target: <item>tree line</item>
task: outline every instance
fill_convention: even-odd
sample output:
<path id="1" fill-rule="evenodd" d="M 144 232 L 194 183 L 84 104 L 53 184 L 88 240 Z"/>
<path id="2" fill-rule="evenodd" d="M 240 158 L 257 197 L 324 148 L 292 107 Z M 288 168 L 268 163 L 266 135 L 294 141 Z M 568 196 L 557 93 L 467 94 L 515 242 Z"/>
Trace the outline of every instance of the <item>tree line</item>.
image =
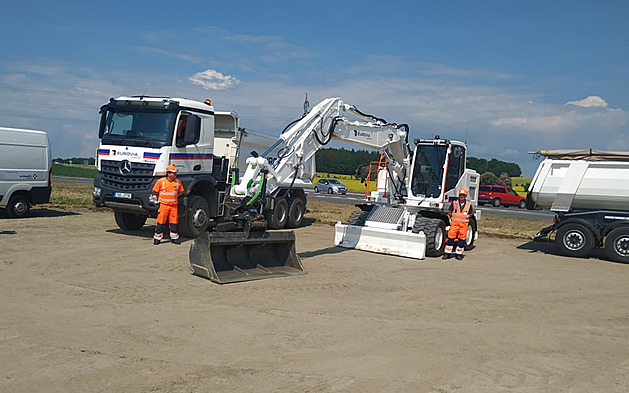
<path id="1" fill-rule="evenodd" d="M 317 172 L 352 175 L 359 177 L 361 169 L 366 167 L 373 161 L 378 161 L 380 156 L 378 151 L 359 150 L 339 148 L 324 148 L 316 152 Z M 484 184 L 495 184 L 510 183 L 510 177 L 518 177 L 522 175 L 522 170 L 518 164 L 494 159 L 489 160 L 481 158 L 468 157 L 467 167 L 475 170 L 482 175 L 480 180 Z"/>

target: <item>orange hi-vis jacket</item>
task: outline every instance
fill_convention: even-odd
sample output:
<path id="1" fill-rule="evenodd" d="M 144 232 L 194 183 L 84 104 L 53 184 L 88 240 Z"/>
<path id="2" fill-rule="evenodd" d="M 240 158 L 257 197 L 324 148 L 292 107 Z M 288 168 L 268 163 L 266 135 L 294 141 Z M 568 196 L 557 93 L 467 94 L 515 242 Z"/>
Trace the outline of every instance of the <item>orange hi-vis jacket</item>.
<path id="1" fill-rule="evenodd" d="M 451 219 L 451 221 L 458 221 L 462 223 L 469 223 L 469 212 L 471 205 L 470 201 L 466 201 L 462 209 L 457 200 L 453 205 L 453 209 Z"/>
<path id="2" fill-rule="evenodd" d="M 165 176 L 157 181 L 153 188 L 153 192 L 159 193 L 158 200 L 159 204 L 170 205 L 178 205 L 178 197 L 179 193 L 183 192 L 184 188 L 180 181 L 176 179 L 171 183 Z"/>

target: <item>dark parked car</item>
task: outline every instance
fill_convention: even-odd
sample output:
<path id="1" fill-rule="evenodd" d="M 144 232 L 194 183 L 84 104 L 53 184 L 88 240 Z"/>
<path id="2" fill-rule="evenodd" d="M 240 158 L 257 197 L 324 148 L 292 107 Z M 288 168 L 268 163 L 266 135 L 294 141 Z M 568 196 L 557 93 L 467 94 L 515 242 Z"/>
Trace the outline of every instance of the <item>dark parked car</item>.
<path id="1" fill-rule="evenodd" d="M 494 185 L 483 185 L 485 186 L 480 186 L 478 200 L 479 205 L 483 205 L 487 203 L 491 204 L 496 207 L 503 206 L 507 207 L 512 205 L 521 208 L 526 208 L 526 198 L 518 194 L 510 187 Z"/>
<path id="2" fill-rule="evenodd" d="M 321 191 L 322 192 L 326 192 L 330 194 L 338 193 L 343 195 L 347 193 L 347 187 L 342 183 L 336 179 L 332 179 L 322 178 L 317 181 L 314 187 L 314 191 L 317 192 Z"/>

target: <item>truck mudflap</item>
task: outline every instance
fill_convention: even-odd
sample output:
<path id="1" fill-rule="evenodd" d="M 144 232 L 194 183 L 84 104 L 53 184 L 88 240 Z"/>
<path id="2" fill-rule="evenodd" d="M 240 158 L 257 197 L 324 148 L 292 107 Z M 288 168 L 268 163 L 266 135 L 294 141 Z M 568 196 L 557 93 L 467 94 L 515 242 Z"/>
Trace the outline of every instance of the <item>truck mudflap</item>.
<path id="1" fill-rule="evenodd" d="M 205 232 L 194 240 L 189 251 L 190 268 L 194 274 L 209 279 L 214 282 L 221 284 L 295 275 L 306 274 L 295 248 L 295 237 L 294 232 L 290 231 L 257 232 L 253 231 L 247 236 L 242 232 Z"/>
<path id="2" fill-rule="evenodd" d="M 335 226 L 335 245 L 346 248 L 351 248 L 384 254 L 395 255 L 417 259 L 424 259 L 426 250 L 426 237 L 423 232 L 417 233 L 413 233 L 410 231 L 401 231 L 389 229 L 385 229 L 356 225 L 345 225 L 337 222 Z"/>

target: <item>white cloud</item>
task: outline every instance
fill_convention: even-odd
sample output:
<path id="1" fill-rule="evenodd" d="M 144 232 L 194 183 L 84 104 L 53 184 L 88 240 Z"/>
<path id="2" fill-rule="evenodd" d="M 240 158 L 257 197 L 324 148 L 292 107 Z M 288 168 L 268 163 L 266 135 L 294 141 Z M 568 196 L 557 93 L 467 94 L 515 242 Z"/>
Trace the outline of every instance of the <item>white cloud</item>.
<path id="1" fill-rule="evenodd" d="M 208 69 L 208 70 L 196 73 L 191 77 L 187 79 L 195 85 L 203 86 L 202 87 L 207 90 L 223 90 L 231 87 L 240 83 L 240 80 L 235 77 L 223 74 L 219 72 L 214 70 Z"/>
<path id="2" fill-rule="evenodd" d="M 570 101 L 565 104 L 567 105 L 571 105 L 588 108 L 595 107 L 608 107 L 607 101 L 598 96 L 590 96 L 578 101 Z"/>

